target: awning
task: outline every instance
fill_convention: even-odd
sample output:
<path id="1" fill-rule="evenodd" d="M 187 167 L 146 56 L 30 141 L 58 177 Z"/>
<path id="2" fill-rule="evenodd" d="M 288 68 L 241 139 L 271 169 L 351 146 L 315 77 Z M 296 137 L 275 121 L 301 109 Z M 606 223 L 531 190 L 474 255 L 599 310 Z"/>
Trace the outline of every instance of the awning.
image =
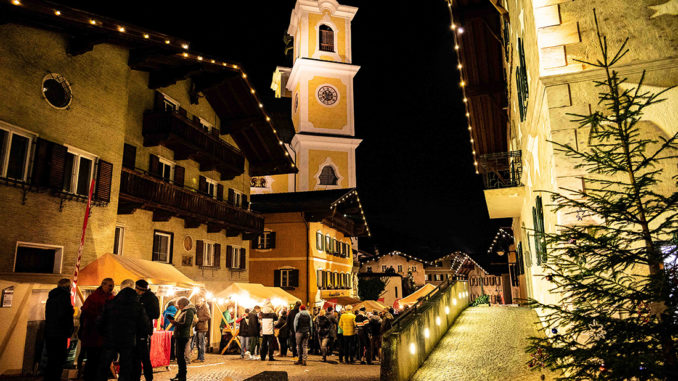
<path id="1" fill-rule="evenodd" d="M 250 308 L 256 305 L 263 306 L 268 300 L 273 306 L 289 305 L 301 300 L 278 287 L 267 287 L 260 284 L 252 283 L 236 283 L 232 284 L 220 292 L 216 293 L 214 297 L 218 300 L 229 299 L 246 308 Z"/>
<path id="2" fill-rule="evenodd" d="M 89 264 L 80 271 L 78 278 L 78 286 L 99 286 L 104 278 L 113 278 L 117 285 L 124 279 L 131 279 L 133 280 L 144 279 L 153 285 L 167 285 L 190 289 L 196 287 L 203 287 L 203 284 L 194 281 L 169 264 L 135 258 L 108 253 L 101 256 Z"/>
<path id="3" fill-rule="evenodd" d="M 398 304 L 402 307 L 414 305 L 420 298 L 422 298 L 436 290 L 436 286 L 427 283 L 425 285 L 406 297 L 398 300 Z"/>
<path id="4" fill-rule="evenodd" d="M 385 306 L 377 301 L 371 300 L 367 300 L 361 302 L 354 305 L 353 306 L 353 310 L 358 310 L 363 307 L 369 312 L 375 310 L 376 310 L 380 312 L 384 310 Z"/>
<path id="5" fill-rule="evenodd" d="M 334 304 L 343 305 L 341 306 L 352 305 L 360 302 L 360 299 L 358 298 L 347 296 L 341 296 L 339 297 L 333 298 L 326 300 L 326 302 Z"/>

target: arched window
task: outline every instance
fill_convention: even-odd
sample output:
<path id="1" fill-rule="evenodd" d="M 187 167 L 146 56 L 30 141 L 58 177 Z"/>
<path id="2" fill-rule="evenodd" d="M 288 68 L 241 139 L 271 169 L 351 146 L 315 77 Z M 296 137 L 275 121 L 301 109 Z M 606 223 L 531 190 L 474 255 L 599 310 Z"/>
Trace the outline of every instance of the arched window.
<path id="1" fill-rule="evenodd" d="M 319 49 L 322 51 L 331 52 L 335 52 L 334 45 L 334 32 L 331 27 L 323 24 L 319 28 L 319 42 L 320 40 Z"/>
<path id="2" fill-rule="evenodd" d="M 322 170 L 320 176 L 319 175 L 320 184 L 318 185 L 337 185 L 337 182 L 338 178 L 334 170 L 330 165 L 326 165 Z"/>

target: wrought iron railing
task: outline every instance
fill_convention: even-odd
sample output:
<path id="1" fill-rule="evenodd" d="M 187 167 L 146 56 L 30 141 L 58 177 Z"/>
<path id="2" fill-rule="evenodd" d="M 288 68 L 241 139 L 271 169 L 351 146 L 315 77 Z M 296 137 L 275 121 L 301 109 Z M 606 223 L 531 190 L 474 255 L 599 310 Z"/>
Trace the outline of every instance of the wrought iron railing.
<path id="1" fill-rule="evenodd" d="M 483 175 L 484 185 L 485 189 L 492 189 L 512 187 L 517 187 L 522 185 L 521 181 L 522 173 L 522 162 L 521 151 L 511 151 L 508 152 L 481 155 L 478 161 L 479 165 L 479 170 Z"/>

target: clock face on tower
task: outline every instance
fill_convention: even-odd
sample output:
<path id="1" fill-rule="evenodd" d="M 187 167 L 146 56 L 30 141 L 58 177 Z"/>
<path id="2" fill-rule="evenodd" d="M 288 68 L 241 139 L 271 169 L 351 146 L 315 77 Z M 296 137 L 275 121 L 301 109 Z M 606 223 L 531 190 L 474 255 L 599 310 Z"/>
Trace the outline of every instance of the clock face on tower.
<path id="1" fill-rule="evenodd" d="M 338 99 L 338 95 L 337 90 L 330 86 L 320 86 L 317 92 L 317 96 L 320 102 L 326 105 L 332 105 L 336 103 Z"/>

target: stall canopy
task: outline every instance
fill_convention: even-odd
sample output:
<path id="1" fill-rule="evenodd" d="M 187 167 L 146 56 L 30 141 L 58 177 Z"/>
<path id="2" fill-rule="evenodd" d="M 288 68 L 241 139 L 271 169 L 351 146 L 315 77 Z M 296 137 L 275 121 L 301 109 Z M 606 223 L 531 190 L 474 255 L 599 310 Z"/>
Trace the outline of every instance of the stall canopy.
<path id="1" fill-rule="evenodd" d="M 292 304 L 301 300 L 278 287 L 267 287 L 260 284 L 250 283 L 233 283 L 225 289 L 214 295 L 215 299 L 230 299 L 242 306 L 248 308 L 263 304 L 266 300 L 270 300 L 274 306 L 279 306 Z"/>
<path id="2" fill-rule="evenodd" d="M 353 306 L 353 310 L 358 310 L 363 307 L 369 312 L 376 310 L 381 312 L 386 307 L 382 304 L 377 301 L 371 300 L 367 300 L 361 302 L 354 305 Z"/>
<path id="3" fill-rule="evenodd" d="M 410 306 L 415 304 L 418 300 L 435 291 L 436 287 L 432 285 L 427 283 L 425 285 L 406 297 L 398 300 L 397 301 L 400 307 Z"/>
<path id="4" fill-rule="evenodd" d="M 144 279 L 151 284 L 158 285 L 165 285 L 186 288 L 203 287 L 203 285 L 194 281 L 169 264 L 134 258 L 107 253 L 101 256 L 82 269 L 79 274 L 78 286 L 99 286 L 104 278 L 113 278 L 116 283 L 120 283 L 123 279 L 134 279 L 132 280 Z"/>

